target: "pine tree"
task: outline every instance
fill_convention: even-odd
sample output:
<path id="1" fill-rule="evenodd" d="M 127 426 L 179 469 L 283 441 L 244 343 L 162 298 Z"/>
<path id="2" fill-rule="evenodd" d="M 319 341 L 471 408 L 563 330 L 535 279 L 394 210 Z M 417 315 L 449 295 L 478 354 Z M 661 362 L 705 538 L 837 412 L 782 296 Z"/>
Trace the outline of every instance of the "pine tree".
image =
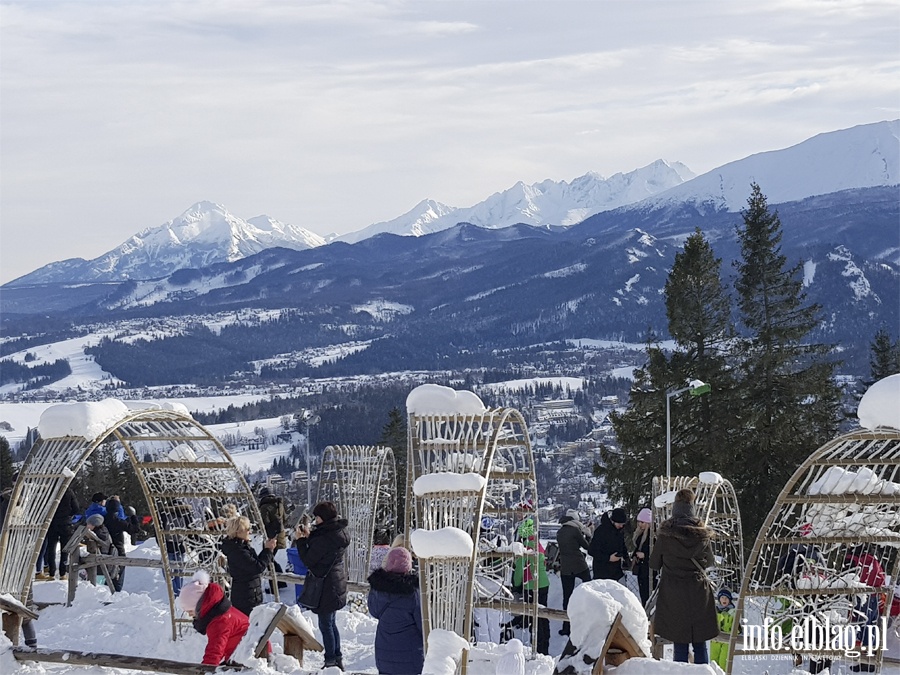
<path id="1" fill-rule="evenodd" d="M 747 209 L 742 212 L 743 224 L 737 232 L 741 247 L 741 259 L 735 262 L 739 274 L 736 285 L 740 318 L 747 335 L 740 348 L 741 434 L 734 439 L 735 468 L 745 535 L 752 539 L 787 480 L 812 451 L 837 434 L 839 393 L 833 378 L 835 363 L 827 359 L 831 347 L 810 342 L 810 334 L 818 321 L 819 307 L 806 301 L 800 276 L 802 261 L 790 268 L 781 250 L 782 226 L 777 212 L 770 212 L 765 196 L 758 185 L 752 184 Z"/>
<path id="2" fill-rule="evenodd" d="M 391 448 L 395 459 L 397 483 L 397 529 L 402 529 L 405 521 L 406 499 L 406 488 L 408 464 L 408 446 L 407 425 L 402 409 L 395 407 L 389 411 L 388 422 L 383 428 L 379 444 Z"/>
<path id="3" fill-rule="evenodd" d="M 0 491 L 13 486 L 13 458 L 10 446 L 5 436 L 0 436 Z"/>
<path id="4" fill-rule="evenodd" d="M 631 391 L 629 409 L 623 414 L 612 413 L 611 420 L 623 453 L 619 457 L 609 448 L 601 449 L 608 485 L 615 500 L 634 508 L 648 501 L 653 476 L 666 474 L 666 394 L 684 387 L 689 380 L 698 379 L 713 385 L 713 395 L 703 397 L 673 396 L 670 400 L 672 475 L 693 475 L 710 469 L 725 472 L 728 463 L 727 446 L 736 425 L 733 378 L 727 366 L 727 350 L 732 333 L 730 300 L 720 279 L 721 260 L 715 257 L 710 245 L 699 230 L 686 240 L 684 249 L 677 254 L 665 287 L 669 331 L 678 348 L 669 357 L 656 345 L 648 344 L 646 365 L 638 370 Z"/>
<path id="5" fill-rule="evenodd" d="M 873 383 L 893 374 L 900 373 L 900 341 L 891 342 L 890 335 L 883 326 L 876 334 L 870 346 L 870 375 Z"/>

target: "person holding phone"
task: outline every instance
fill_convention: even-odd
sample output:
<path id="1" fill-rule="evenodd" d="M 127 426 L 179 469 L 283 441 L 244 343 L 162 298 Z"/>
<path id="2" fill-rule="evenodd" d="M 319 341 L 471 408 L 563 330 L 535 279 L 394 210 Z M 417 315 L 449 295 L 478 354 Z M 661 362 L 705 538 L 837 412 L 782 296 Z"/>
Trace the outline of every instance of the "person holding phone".
<path id="1" fill-rule="evenodd" d="M 273 560 L 277 542 L 274 537 L 266 540 L 263 549 L 257 554 L 250 545 L 251 524 L 246 516 L 235 516 L 226 522 L 226 535 L 222 542 L 221 549 L 227 560 L 228 571 L 232 578 L 231 601 L 233 606 L 248 616 L 254 608 L 263 602 L 261 578 Z"/>

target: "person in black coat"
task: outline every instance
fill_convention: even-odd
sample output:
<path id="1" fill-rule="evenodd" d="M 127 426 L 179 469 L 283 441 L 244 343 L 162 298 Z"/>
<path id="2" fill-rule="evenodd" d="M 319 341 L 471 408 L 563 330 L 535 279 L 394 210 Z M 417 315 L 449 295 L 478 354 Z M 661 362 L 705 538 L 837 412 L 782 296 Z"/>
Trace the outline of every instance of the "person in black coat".
<path id="1" fill-rule="evenodd" d="M 588 551 L 590 547 L 588 531 L 581 524 L 579 514 L 576 510 L 570 509 L 559 521 L 561 526 L 557 532 L 557 540 L 560 566 L 559 570 L 562 588 L 562 610 L 567 610 L 569 601 L 575 587 L 576 578 L 586 582 L 591 580 L 591 573 L 582 550 Z M 570 625 L 567 620 L 558 634 L 563 635 L 570 635 Z"/>
<path id="2" fill-rule="evenodd" d="M 314 506 L 315 528 L 311 530 L 303 525 L 298 525 L 295 534 L 295 546 L 301 559 L 311 574 L 324 579 L 322 596 L 317 607 L 309 607 L 317 615 L 325 653 L 325 667 L 336 666 L 343 670 L 340 636 L 335 623 L 335 612 L 347 604 L 347 581 L 343 558 L 350 541 L 347 530 L 348 520 L 339 518 L 335 504 L 325 501 Z"/>
<path id="3" fill-rule="evenodd" d="M 644 507 L 637 516 L 637 528 L 633 536 L 635 550 L 632 570 L 638 581 L 640 597 L 642 605 L 646 606 L 650 596 L 651 580 L 651 571 L 649 567 L 650 549 L 650 527 L 652 520 L 652 510 Z"/>
<path id="4" fill-rule="evenodd" d="M 261 577 L 273 560 L 276 543 L 275 537 L 265 540 L 264 548 L 257 554 L 250 545 L 250 532 L 251 528 L 249 519 L 243 516 L 238 516 L 228 520 L 226 527 L 226 535 L 221 544 L 222 553 L 226 556 L 229 574 L 232 578 L 230 599 L 233 606 L 248 616 L 254 608 L 263 603 L 263 595 Z"/>
<path id="5" fill-rule="evenodd" d="M 591 539 L 588 551 L 592 557 L 593 579 L 609 579 L 618 581 L 624 577 L 623 567 L 629 565 L 630 559 L 624 536 L 624 527 L 628 519 L 625 510 L 621 508 L 617 508 L 608 513 L 604 513 Z"/>
<path id="6" fill-rule="evenodd" d="M 105 521 L 106 528 L 109 532 L 114 554 L 125 558 L 126 552 L 124 535 L 127 531 L 131 537 L 141 530 L 135 514 L 127 515 L 118 495 L 109 496 L 106 504 L 107 514 Z M 125 566 L 119 567 L 114 579 L 114 588 L 116 592 L 121 592 L 124 581 Z"/>
<path id="7" fill-rule="evenodd" d="M 81 514 L 81 507 L 70 485 L 65 491 L 51 521 L 47 535 L 47 548 L 44 560 L 44 565 L 47 569 L 47 573 L 51 578 L 56 576 L 58 570 L 60 579 L 66 579 L 68 568 L 68 555 L 64 548 L 74 532 L 72 524 L 73 517 Z M 57 566 L 57 548 L 58 552 L 58 569 Z"/>
<path id="8" fill-rule="evenodd" d="M 367 603 L 370 615 L 378 620 L 375 642 L 375 661 L 380 675 L 417 675 L 421 673 L 424 665 L 423 630 L 418 576 L 412 569 L 412 556 L 406 548 L 398 547 L 389 550 L 380 569 L 376 569 L 368 578 L 369 588 Z"/>

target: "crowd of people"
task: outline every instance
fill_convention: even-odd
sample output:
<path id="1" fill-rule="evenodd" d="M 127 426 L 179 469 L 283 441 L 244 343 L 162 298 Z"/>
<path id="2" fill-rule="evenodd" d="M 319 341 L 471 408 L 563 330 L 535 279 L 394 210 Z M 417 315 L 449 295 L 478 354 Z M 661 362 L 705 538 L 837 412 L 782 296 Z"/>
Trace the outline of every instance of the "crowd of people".
<path id="1" fill-rule="evenodd" d="M 728 657 L 728 636 L 734 623 L 735 597 L 731 589 L 713 587 L 706 570 L 715 565 L 711 530 L 695 515 L 695 494 L 689 488 L 676 492 L 670 518 L 659 525 L 651 542 L 652 511 L 646 507 L 637 512 L 631 537 L 625 537 L 630 518 L 622 507 L 602 513 L 595 525 L 583 523 L 578 511 L 570 510 L 561 518 L 551 561 L 536 533 L 534 519 L 526 518 L 514 529 L 517 540 L 537 555 L 517 556 L 508 582 L 524 601 L 548 606 L 549 571 L 558 573 L 562 588 L 562 610 L 566 610 L 577 582 L 604 579 L 625 583 L 626 570 L 636 576 L 641 604 L 653 612 L 654 634 L 672 642 L 674 660 L 702 664 L 713 661 L 725 668 Z M 264 531 L 260 551 L 252 545 L 252 522 L 232 504 L 223 504 L 217 516 L 207 507 L 206 527 L 219 534 L 218 559 L 206 561 L 226 571 L 230 582 L 223 587 L 202 570 L 185 584 L 177 573 L 171 578 L 178 608 L 192 618 L 195 629 L 208 637 L 203 664 L 226 664 L 249 626 L 249 614 L 264 601 L 263 579 L 275 564 L 275 551 L 291 546 L 307 569 L 300 604 L 316 614 L 324 648 L 325 666 L 345 667 L 335 613 L 347 605 L 347 578 L 343 556 L 350 543 L 349 524 L 331 501 L 318 502 L 312 510 L 313 523 L 303 517 L 292 530 L 288 525 L 289 510 L 284 499 L 263 488 L 257 492 Z M 367 604 L 370 615 L 378 620 L 375 642 L 375 662 L 380 674 L 421 673 L 424 661 L 422 615 L 416 559 L 403 533 L 391 540 L 389 530 L 376 526 L 370 561 Z M 52 517 L 34 579 L 66 579 L 69 569 L 66 546 L 78 532 L 89 553 L 125 556 L 125 532 L 134 537 L 142 528 L 133 508 L 124 506 L 117 494 L 94 493 L 83 512 L 71 487 L 65 493 Z M 184 536 L 169 533 L 190 527 L 196 515 L 191 504 L 178 502 L 159 517 L 166 553 L 176 570 L 186 554 Z M 861 570 L 861 582 L 879 588 L 886 578 L 877 560 L 859 547 L 847 551 L 846 564 Z M 513 617 L 499 641 L 510 640 L 514 626 L 536 631 L 537 651 L 549 655 L 549 620 L 539 617 L 534 627 L 528 617 Z M 778 569 L 789 576 L 804 562 L 822 555 L 813 547 L 796 546 L 778 562 Z M 855 611 L 866 619 L 864 628 L 874 625 L 881 612 L 874 594 Z M 125 566 L 111 567 L 111 584 L 116 591 L 122 590 Z M 27 647 L 37 645 L 32 623 L 22 625 Z M 811 661 L 810 670 L 815 673 L 831 664 L 827 660 Z M 558 633 L 568 635 L 571 629 L 566 621 Z M 0 523 L 6 504 L 0 499 Z"/>

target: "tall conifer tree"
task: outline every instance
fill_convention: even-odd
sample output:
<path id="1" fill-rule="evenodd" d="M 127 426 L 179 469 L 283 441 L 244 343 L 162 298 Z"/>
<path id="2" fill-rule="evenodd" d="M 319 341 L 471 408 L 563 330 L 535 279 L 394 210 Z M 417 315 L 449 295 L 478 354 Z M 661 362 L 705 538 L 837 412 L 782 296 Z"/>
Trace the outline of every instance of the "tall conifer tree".
<path id="1" fill-rule="evenodd" d="M 728 439 L 736 425 L 732 415 L 733 379 L 727 365 L 725 349 L 732 334 L 730 300 L 720 280 L 721 259 L 717 259 L 701 231 L 697 231 L 687 239 L 683 250 L 677 254 L 665 287 L 665 295 L 669 331 L 678 348 L 669 356 L 656 345 L 648 345 L 646 366 L 636 371 L 628 411 L 610 416 L 622 451 L 621 457 L 608 448 L 601 450 L 607 480 L 614 499 L 635 508 L 650 495 L 652 476 L 665 474 L 666 442 L 666 393 L 685 386 L 689 380 L 698 379 L 713 385 L 713 396 L 694 398 L 687 396 L 673 397 L 671 401 L 672 475 L 694 475 L 705 470 L 724 471 L 727 461 Z"/>
<path id="2" fill-rule="evenodd" d="M 883 326 L 876 334 L 870 346 L 870 367 L 871 383 L 875 382 L 893 374 L 900 373 L 900 341 L 892 342 L 889 334 Z"/>
<path id="3" fill-rule="evenodd" d="M 748 208 L 742 212 L 743 224 L 737 232 L 741 247 L 741 259 L 735 263 L 738 271 L 736 286 L 740 318 L 747 335 L 740 352 L 742 429 L 735 441 L 736 486 L 742 496 L 741 507 L 745 535 L 752 539 L 787 480 L 812 451 L 837 434 L 839 393 L 833 378 L 835 363 L 827 358 L 831 347 L 810 342 L 810 334 L 818 320 L 819 306 L 806 303 L 800 276 L 802 262 L 788 268 L 786 258 L 781 252 L 782 226 L 777 212 L 770 212 L 766 197 L 754 182 L 748 202 Z"/>

